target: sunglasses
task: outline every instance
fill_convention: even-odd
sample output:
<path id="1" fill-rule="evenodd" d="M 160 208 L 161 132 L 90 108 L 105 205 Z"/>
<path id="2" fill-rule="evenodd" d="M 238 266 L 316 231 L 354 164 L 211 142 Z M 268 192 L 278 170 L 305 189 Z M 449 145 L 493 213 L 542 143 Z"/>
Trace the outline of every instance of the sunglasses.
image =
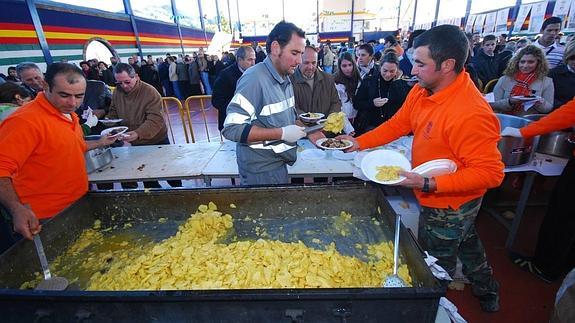
<path id="1" fill-rule="evenodd" d="M 114 83 L 117 85 L 123 85 L 121 84 L 130 85 L 132 81 L 133 80 L 126 80 L 128 81 L 116 82 Z"/>

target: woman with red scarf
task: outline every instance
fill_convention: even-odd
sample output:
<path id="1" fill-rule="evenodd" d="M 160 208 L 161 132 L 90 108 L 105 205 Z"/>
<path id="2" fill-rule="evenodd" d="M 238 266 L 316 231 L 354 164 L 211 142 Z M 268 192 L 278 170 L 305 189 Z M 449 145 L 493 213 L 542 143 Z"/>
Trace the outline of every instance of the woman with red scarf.
<path id="1" fill-rule="evenodd" d="M 504 74 L 498 81 L 493 90 L 495 101 L 490 103 L 491 107 L 497 112 L 521 116 L 529 114 L 535 114 L 548 113 L 552 110 L 554 95 L 554 88 L 552 79 L 546 76 L 549 70 L 547 61 L 542 50 L 533 45 L 529 45 L 521 49 L 509 62 Z"/>

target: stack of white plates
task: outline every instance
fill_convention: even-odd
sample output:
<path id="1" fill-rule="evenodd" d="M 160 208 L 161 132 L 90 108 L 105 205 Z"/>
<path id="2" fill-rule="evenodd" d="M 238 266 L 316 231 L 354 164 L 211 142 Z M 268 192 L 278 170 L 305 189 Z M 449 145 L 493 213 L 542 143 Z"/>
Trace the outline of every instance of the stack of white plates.
<path id="1" fill-rule="evenodd" d="M 454 161 L 447 159 L 435 159 L 437 160 L 432 160 L 422 164 L 412 169 L 412 172 L 415 172 L 425 177 L 433 177 L 453 173 L 457 170 L 457 166 Z"/>

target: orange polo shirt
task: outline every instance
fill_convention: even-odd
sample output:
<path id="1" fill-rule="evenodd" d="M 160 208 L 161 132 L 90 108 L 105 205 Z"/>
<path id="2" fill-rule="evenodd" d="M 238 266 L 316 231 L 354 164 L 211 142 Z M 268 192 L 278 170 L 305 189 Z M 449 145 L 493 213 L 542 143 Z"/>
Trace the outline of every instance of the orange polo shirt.
<path id="1" fill-rule="evenodd" d="M 87 149 L 77 115 L 72 112 L 72 120 L 65 117 L 62 113 L 49 103 L 43 93 L 39 93 L 36 99 L 16 111 L 0 124 L 0 177 L 10 177 L 17 194 L 23 204 L 29 204 L 39 219 L 52 217 L 80 198 L 88 191 L 88 180 L 85 164 L 84 153 Z"/>
<path id="2" fill-rule="evenodd" d="M 527 137 L 531 137 L 544 134 L 563 129 L 569 128 L 575 125 L 575 98 L 574 98 L 548 115 L 537 121 L 532 123 L 520 129 L 522 136 Z M 573 153 L 575 156 L 575 149 Z"/>
<path id="3" fill-rule="evenodd" d="M 451 85 L 430 96 L 428 91 L 417 84 L 410 92 L 401 108 L 392 118 L 375 129 L 357 138 L 361 149 L 365 149 L 382 145 L 413 132 L 414 136 L 412 151 L 412 166 L 415 167 L 430 160 L 447 158 L 456 162 L 458 169 L 455 173 L 434 177 L 438 188 L 434 193 L 424 193 L 419 190 L 413 190 L 421 205 L 434 208 L 449 208 L 457 209 L 463 204 L 484 194 L 486 189 L 500 186 L 504 176 L 504 167 L 496 144 L 500 138 L 500 128 L 498 120 L 490 107 L 470 79 L 468 73 L 462 71 Z"/>

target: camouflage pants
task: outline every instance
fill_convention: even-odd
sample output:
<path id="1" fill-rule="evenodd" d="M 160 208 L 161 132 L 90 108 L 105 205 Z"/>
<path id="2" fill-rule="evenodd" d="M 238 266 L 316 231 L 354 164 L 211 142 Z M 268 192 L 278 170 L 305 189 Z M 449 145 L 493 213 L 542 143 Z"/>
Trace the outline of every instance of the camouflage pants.
<path id="1" fill-rule="evenodd" d="M 485 251 L 475 229 L 475 221 L 481 205 L 482 198 L 478 198 L 462 205 L 458 210 L 448 209 L 442 209 L 423 207 L 419 221 L 419 241 L 423 248 L 438 259 L 438 263 L 453 277 L 456 270 L 458 256 L 463 265 L 463 272 L 473 285 L 474 293 L 481 295 L 498 291 L 498 284 L 494 281 L 492 268 L 487 262 Z"/>

